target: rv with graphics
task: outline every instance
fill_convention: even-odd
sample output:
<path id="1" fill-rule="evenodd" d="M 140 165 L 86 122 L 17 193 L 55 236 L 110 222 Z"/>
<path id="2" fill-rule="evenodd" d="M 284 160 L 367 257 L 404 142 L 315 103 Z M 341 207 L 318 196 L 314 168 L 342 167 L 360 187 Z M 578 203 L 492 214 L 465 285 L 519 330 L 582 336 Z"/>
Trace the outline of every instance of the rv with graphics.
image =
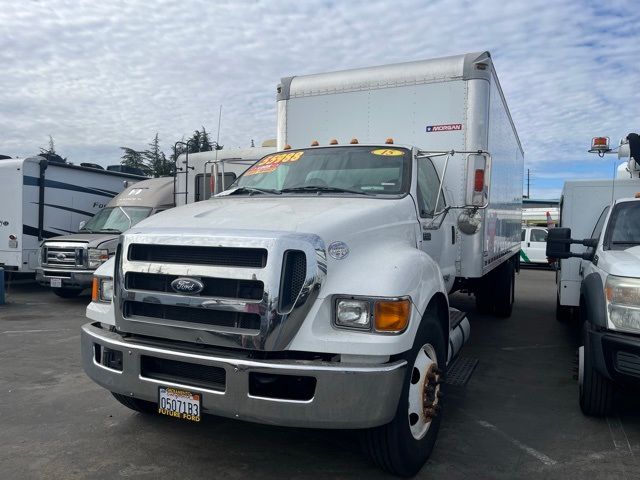
<path id="1" fill-rule="evenodd" d="M 513 301 L 514 274 L 520 247 L 522 150 L 488 52 L 423 61 L 283 79 L 278 88 L 278 153 L 266 155 L 214 199 L 179 207 L 143 220 L 121 236 L 116 255 L 96 272 L 93 301 L 86 310 L 91 322 L 82 327 L 82 360 L 86 373 L 128 408 L 199 422 L 204 413 L 281 426 L 361 430 L 368 454 L 380 466 L 393 474 L 414 476 L 432 452 L 440 424 L 445 373 L 470 335 L 466 314 L 449 307 L 448 293 L 460 288 L 475 291 L 482 308 L 508 317 Z"/>
<path id="2" fill-rule="evenodd" d="M 139 176 L 61 162 L 48 161 L 41 157 L 37 156 L 23 159 L 0 159 L 0 266 L 9 271 L 34 272 L 38 263 L 38 250 L 41 240 L 64 234 L 77 232 L 79 223 L 89 219 L 127 186 L 146 178 Z"/>
<path id="3" fill-rule="evenodd" d="M 581 339 L 578 358 L 579 403 L 582 410 L 587 415 L 603 416 L 611 413 L 615 391 L 640 384 L 640 137 L 636 134 L 629 134 L 615 153 L 625 161 L 619 166 L 616 180 L 595 180 L 566 182 L 562 191 L 560 227 L 549 230 L 546 253 L 549 258 L 560 259 L 556 278 L 557 288 L 557 320 L 578 319 L 581 330 Z M 608 138 L 596 137 L 591 148 L 604 154 L 610 152 Z"/>
<path id="4" fill-rule="evenodd" d="M 135 225 L 144 218 L 174 206 L 173 176 L 144 180 L 134 184 L 115 197 L 101 210 L 89 220 L 81 223 L 81 227 L 78 233 L 46 239 L 41 245 L 39 255 L 39 264 L 36 274 L 37 281 L 42 285 L 51 287 L 55 294 L 64 298 L 74 297 L 92 285 L 93 271 L 114 254 L 120 234 Z"/>

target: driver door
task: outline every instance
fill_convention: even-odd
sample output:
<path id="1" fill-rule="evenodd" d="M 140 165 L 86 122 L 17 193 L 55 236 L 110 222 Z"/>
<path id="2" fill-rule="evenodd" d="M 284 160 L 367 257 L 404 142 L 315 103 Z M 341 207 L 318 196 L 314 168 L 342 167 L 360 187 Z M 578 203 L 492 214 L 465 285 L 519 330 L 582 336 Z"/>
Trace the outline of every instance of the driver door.
<path id="1" fill-rule="evenodd" d="M 457 245 L 458 241 L 456 229 L 452 215 L 447 214 L 443 220 L 441 216 L 434 217 L 434 212 L 443 210 L 448 203 L 443 191 L 438 197 L 440 180 L 436 170 L 430 159 L 421 157 L 417 162 L 417 199 L 419 220 L 422 236 L 421 249 L 437 262 L 440 268 L 447 291 L 451 291 L 456 278 L 456 270 L 455 266 L 458 250 Z"/>

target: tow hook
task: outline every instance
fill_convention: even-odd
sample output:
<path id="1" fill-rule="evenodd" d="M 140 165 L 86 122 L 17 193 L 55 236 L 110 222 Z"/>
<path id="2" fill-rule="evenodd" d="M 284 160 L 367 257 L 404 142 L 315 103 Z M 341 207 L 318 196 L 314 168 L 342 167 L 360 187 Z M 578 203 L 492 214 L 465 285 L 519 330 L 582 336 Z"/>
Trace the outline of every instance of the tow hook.
<path id="1" fill-rule="evenodd" d="M 434 363 L 428 369 L 425 380 L 423 396 L 424 415 L 427 421 L 430 421 L 437 416 L 440 409 L 439 401 L 441 397 L 440 387 L 441 381 L 440 379 L 442 371 Z"/>

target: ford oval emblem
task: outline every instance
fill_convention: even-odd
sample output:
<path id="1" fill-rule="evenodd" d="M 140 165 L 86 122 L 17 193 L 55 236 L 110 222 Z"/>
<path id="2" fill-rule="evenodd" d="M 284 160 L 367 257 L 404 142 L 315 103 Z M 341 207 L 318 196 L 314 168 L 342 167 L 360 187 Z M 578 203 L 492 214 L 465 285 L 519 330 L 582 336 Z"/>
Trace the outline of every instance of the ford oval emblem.
<path id="1" fill-rule="evenodd" d="M 197 279 L 184 277 L 179 277 L 181 278 L 177 278 L 171 282 L 171 288 L 176 292 L 181 294 L 192 295 L 197 295 L 204 289 L 204 285 L 201 281 Z"/>
<path id="2" fill-rule="evenodd" d="M 55 257 L 58 261 L 62 261 L 66 259 L 66 255 L 64 253 L 60 252 L 55 255 Z"/>

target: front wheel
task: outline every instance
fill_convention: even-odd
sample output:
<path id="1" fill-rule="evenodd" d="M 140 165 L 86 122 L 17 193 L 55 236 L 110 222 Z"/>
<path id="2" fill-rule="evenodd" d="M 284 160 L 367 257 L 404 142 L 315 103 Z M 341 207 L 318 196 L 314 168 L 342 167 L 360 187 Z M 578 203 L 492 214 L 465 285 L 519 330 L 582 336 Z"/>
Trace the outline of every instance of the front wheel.
<path id="1" fill-rule="evenodd" d="M 409 477 L 415 475 L 428 459 L 434 447 L 441 420 L 441 398 L 445 367 L 445 338 L 435 312 L 426 313 L 419 328 L 413 348 L 403 356 L 409 364 L 395 417 L 389 424 L 364 431 L 364 444 L 368 455 L 379 467 L 394 475 Z"/>
<path id="2" fill-rule="evenodd" d="M 613 406 L 613 399 L 615 390 L 612 381 L 597 371 L 594 365 L 593 352 L 591 348 L 588 332 L 588 323 L 584 322 L 582 331 L 583 345 L 579 350 L 579 401 L 582 412 L 586 415 L 601 417 L 610 413 Z"/>

